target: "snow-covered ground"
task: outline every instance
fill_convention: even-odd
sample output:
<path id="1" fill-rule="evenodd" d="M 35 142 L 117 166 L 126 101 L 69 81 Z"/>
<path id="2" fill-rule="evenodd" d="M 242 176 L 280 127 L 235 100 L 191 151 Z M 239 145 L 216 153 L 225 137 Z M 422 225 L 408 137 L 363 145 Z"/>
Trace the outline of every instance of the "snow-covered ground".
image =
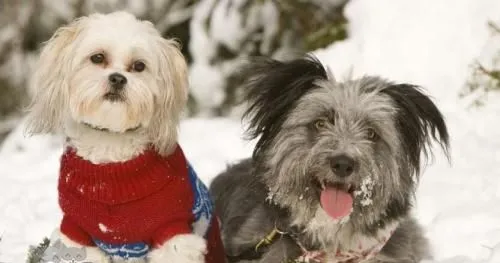
<path id="1" fill-rule="evenodd" d="M 500 105 L 498 96 L 481 109 L 468 109 L 465 102 L 457 97 L 467 78 L 469 64 L 483 53 L 489 37 L 486 25 L 488 19 L 500 20 L 500 0 L 353 0 L 345 10 L 350 21 L 350 38 L 329 48 L 315 52 L 325 64 L 329 65 L 336 76 L 340 79 L 347 75 L 379 74 L 392 80 L 422 85 L 433 96 L 445 115 L 451 132 L 452 158 L 451 164 L 444 159 L 440 151 L 436 151 L 436 157 L 424 172 L 418 194 L 418 201 L 415 212 L 434 246 L 435 262 L 444 263 L 500 263 Z M 37 243 L 57 225 L 60 215 L 57 205 L 56 188 L 58 160 L 62 148 L 58 137 L 40 136 L 28 139 L 23 137 L 20 126 L 10 137 L 0 151 L 0 234 L 3 238 L 0 244 L 0 262 L 13 263 L 23 262 L 28 245 Z M 198 172 L 207 183 L 229 163 L 250 155 L 253 143 L 242 140 L 242 123 L 237 119 L 189 119 L 182 122 L 180 142 Z"/>

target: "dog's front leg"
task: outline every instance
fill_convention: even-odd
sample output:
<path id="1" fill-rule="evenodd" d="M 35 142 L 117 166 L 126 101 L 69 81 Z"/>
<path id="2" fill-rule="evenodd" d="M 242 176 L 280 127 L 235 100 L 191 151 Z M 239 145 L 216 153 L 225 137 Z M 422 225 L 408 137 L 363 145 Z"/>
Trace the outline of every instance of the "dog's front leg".
<path id="1" fill-rule="evenodd" d="M 205 239 L 203 237 L 193 234 L 180 234 L 182 235 L 177 235 L 171 238 L 157 248 L 151 251 L 148 256 L 149 258 L 149 263 L 205 263 L 205 255 L 207 251 L 207 247 Z"/>

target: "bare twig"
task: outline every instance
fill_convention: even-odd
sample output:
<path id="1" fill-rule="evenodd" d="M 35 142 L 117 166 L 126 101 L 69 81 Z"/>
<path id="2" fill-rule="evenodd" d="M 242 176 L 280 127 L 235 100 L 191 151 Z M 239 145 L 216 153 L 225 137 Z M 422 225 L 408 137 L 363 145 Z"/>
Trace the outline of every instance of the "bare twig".
<path id="1" fill-rule="evenodd" d="M 493 22 L 492 21 L 488 21 L 488 26 L 495 32 L 499 34 L 500 34 L 500 27 Z"/>

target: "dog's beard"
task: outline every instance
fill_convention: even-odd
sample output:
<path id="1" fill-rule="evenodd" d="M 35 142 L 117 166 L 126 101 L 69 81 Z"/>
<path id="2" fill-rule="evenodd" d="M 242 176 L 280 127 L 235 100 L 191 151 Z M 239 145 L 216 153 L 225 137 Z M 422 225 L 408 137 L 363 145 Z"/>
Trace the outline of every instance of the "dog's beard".
<path id="1" fill-rule="evenodd" d="M 139 81 L 130 80 L 126 87 L 120 91 L 112 91 L 108 86 L 107 81 L 101 80 L 84 80 L 75 78 L 74 85 L 70 95 L 69 105 L 71 117 L 75 122 L 100 130 L 120 133 L 135 130 L 142 127 L 147 127 L 153 115 L 154 105 L 154 95 L 151 89 L 146 84 Z"/>

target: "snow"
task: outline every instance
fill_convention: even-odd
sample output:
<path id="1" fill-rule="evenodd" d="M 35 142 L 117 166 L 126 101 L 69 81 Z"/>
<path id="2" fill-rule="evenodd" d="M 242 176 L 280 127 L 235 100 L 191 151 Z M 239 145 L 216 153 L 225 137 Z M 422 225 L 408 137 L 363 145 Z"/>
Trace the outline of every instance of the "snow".
<path id="1" fill-rule="evenodd" d="M 194 11 L 192 20 L 190 24 L 191 38 L 189 45 L 189 51 L 193 58 L 193 62 L 190 66 L 189 72 L 189 76 L 192 94 L 198 102 L 198 107 L 202 110 L 212 109 L 221 104 L 224 98 L 224 94 L 221 88 L 224 84 L 224 79 L 221 71 L 212 65 L 210 61 L 216 53 L 216 43 L 210 37 L 205 27 L 209 18 L 211 11 L 215 2 L 214 0 L 202 0 L 197 6 Z"/>
<path id="2" fill-rule="evenodd" d="M 190 69 L 189 75 L 191 86 L 191 93 L 197 102 L 197 107 L 206 115 L 210 115 L 209 111 L 221 106 L 225 98 L 226 79 L 235 71 L 242 62 L 244 56 L 249 53 L 254 47 L 249 38 L 256 38 L 262 41 L 258 48 L 261 54 L 269 54 L 278 33 L 278 11 L 276 5 L 273 1 L 266 1 L 261 4 L 250 3 L 246 0 L 201 0 L 194 10 L 190 26 L 191 34 L 189 49 L 193 59 Z M 224 58 L 223 51 L 217 50 L 223 47 L 235 54 L 241 54 L 233 58 Z M 246 8 L 246 15 L 241 14 L 242 8 Z M 259 30 L 263 31 L 259 34 L 253 34 Z"/>
<path id="3" fill-rule="evenodd" d="M 373 188 L 375 181 L 370 177 L 365 177 L 362 181 L 361 183 L 360 190 L 354 191 L 354 195 L 357 196 L 362 196 L 360 201 L 362 206 L 368 206 L 372 204 L 373 200 L 371 199 Z"/>
<path id="4" fill-rule="evenodd" d="M 211 19 L 210 27 L 210 31 L 214 40 L 226 45 L 233 50 L 238 49 L 243 38 L 246 34 L 245 30 L 242 30 L 242 15 L 239 11 L 245 3 L 245 0 L 221 0 L 215 5 Z"/>
<path id="5" fill-rule="evenodd" d="M 103 223 L 99 223 L 98 226 L 100 230 L 102 233 L 106 233 L 109 232 L 108 228 Z"/>
<path id="6" fill-rule="evenodd" d="M 470 73 L 469 65 L 489 48 L 489 33 L 486 22 L 490 19 L 497 19 L 500 12 L 500 0 L 421 0 L 417 1 L 401 0 L 354 0 L 346 7 L 346 14 L 350 22 L 350 39 L 315 52 L 340 80 L 349 75 L 378 74 L 395 81 L 421 85 L 431 94 L 446 117 L 451 136 L 451 164 L 446 160 L 440 151 L 436 151 L 435 157 L 422 173 L 415 212 L 433 245 L 435 259 L 431 263 L 500 263 L 500 139 L 499 120 L 500 112 L 499 95 L 491 95 L 485 106 L 478 108 L 469 108 L 467 101 L 458 97 Z M 9 137 L 0 150 L 0 233 L 2 237 L 0 244 L 0 262 L 12 263 L 23 262 L 29 245 L 38 243 L 56 227 L 61 217 L 57 204 L 56 182 L 61 145 L 60 138 L 52 136 L 23 137 L 20 125 Z M 242 141 L 242 122 L 235 118 L 196 118 L 183 120 L 180 141 L 189 159 L 206 184 L 228 164 L 251 155 L 253 142 Z M 198 44 L 190 47 L 201 55 L 211 49 Z"/>

